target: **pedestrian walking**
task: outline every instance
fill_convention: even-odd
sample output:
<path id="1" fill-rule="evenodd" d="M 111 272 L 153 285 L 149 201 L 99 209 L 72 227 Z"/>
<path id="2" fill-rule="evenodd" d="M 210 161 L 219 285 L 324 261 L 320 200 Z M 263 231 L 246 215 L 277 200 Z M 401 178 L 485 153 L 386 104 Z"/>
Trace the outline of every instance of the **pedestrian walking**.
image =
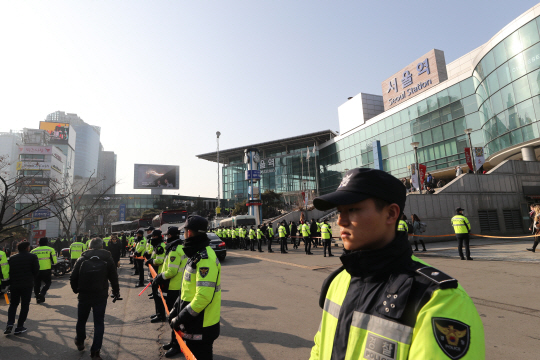
<path id="1" fill-rule="evenodd" d="M 38 275 L 40 267 L 37 255 L 30 253 L 30 243 L 25 241 L 18 244 L 18 254 L 12 255 L 8 261 L 10 289 L 11 295 L 11 302 L 8 311 L 8 319 L 6 328 L 4 334 L 11 334 L 15 321 L 17 309 L 20 303 L 21 307 L 14 334 L 18 335 L 28 331 L 24 326 L 29 310 L 31 299 L 32 290 L 34 286 L 34 282 Z"/>
<path id="2" fill-rule="evenodd" d="M 111 235 L 111 242 L 110 240 L 109 245 L 107 250 L 110 252 L 114 262 L 117 267 L 120 267 L 120 260 L 122 249 L 122 245 L 116 234 Z"/>
<path id="3" fill-rule="evenodd" d="M 45 301 L 45 296 L 51 284 L 51 280 L 52 266 L 57 263 L 57 258 L 54 249 L 48 246 L 48 237 L 43 237 L 39 239 L 39 246 L 30 252 L 37 256 L 39 261 L 40 269 L 34 284 L 34 290 L 36 301 L 39 304 Z M 45 284 L 41 289 L 41 283 L 44 282 Z M 59 243 L 58 239 L 55 243 Z"/>
<path id="4" fill-rule="evenodd" d="M 415 247 L 414 251 L 419 251 L 418 247 L 418 243 L 419 241 L 422 246 L 423 250 L 421 251 L 427 251 L 423 240 L 420 236 L 423 232 L 421 221 L 419 217 L 415 214 L 412 214 L 413 235 L 418 235 L 414 237 L 413 238 L 413 239 Z"/>
<path id="5" fill-rule="evenodd" d="M 459 206 L 456 210 L 456 214 L 451 220 L 452 225 L 454 229 L 458 243 L 458 250 L 461 260 L 474 260 L 470 255 L 469 236 L 471 228 L 468 220 L 463 214 L 464 209 Z M 466 254 L 466 258 L 464 257 L 463 252 L 463 245 L 465 245 Z"/>
<path id="6" fill-rule="evenodd" d="M 120 294 L 116 264 L 115 264 L 110 252 L 103 249 L 103 240 L 100 238 L 93 238 L 90 243 L 90 249 L 84 252 L 76 263 L 70 278 L 70 284 L 74 293 L 78 295 L 78 316 L 76 326 L 76 336 L 74 340 L 76 346 L 79 351 L 83 351 L 85 347 L 84 342 L 86 338 L 86 325 L 90 312 L 93 312 L 94 329 L 93 342 L 90 351 L 91 359 L 101 360 L 100 354 L 104 333 L 104 319 L 108 297 L 109 281 L 111 285 L 113 297 L 120 300 Z"/>
<path id="7" fill-rule="evenodd" d="M 540 240 L 540 205 L 531 205 L 531 212 L 529 213 L 530 221 L 530 225 L 529 229 L 533 235 L 537 235 L 534 239 L 533 247 L 531 248 L 527 248 L 528 252 L 529 251 L 535 252 L 536 247 L 537 247 Z"/>
<path id="8" fill-rule="evenodd" d="M 345 252 L 340 258 L 343 266 L 332 273 L 323 283 L 319 303 L 323 310 L 321 324 L 315 336 L 315 343 L 311 351 L 310 360 L 351 359 L 455 359 L 471 360 L 485 359 L 485 342 L 482 322 L 473 302 L 457 280 L 441 271 L 415 259 L 405 232 L 395 231 L 406 202 L 406 192 L 400 181 L 384 171 L 364 168 L 348 171 L 337 191 L 315 198 L 313 202 L 316 209 L 323 211 L 337 207 L 339 212 L 338 219 Z"/>

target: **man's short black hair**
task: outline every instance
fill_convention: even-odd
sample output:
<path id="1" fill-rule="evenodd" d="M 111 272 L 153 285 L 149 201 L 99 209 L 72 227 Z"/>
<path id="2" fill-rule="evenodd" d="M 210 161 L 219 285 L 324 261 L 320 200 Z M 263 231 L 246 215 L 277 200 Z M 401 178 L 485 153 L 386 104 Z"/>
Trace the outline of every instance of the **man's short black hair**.
<path id="1" fill-rule="evenodd" d="M 377 211 L 380 212 L 387 206 L 388 206 L 392 204 L 387 201 L 379 198 L 371 198 L 373 201 L 375 205 Z M 400 221 L 403 214 L 403 209 L 400 209 L 400 213 L 395 225 L 396 229 L 397 229 L 399 222 Z"/>
<path id="2" fill-rule="evenodd" d="M 20 243 L 19 243 L 17 247 L 17 248 L 20 254 L 22 252 L 27 252 L 30 246 L 30 243 L 28 241 L 24 241 Z"/>

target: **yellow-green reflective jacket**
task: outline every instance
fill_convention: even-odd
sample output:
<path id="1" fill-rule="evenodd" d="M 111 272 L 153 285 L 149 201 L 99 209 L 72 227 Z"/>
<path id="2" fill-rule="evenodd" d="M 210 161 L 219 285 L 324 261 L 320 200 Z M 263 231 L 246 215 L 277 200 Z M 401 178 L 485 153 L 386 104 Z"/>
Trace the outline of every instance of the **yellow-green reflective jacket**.
<path id="1" fill-rule="evenodd" d="M 485 360 L 484 330 L 480 317 L 472 301 L 465 291 L 456 281 L 440 271 L 429 266 L 413 256 L 412 260 L 418 270 L 404 271 L 391 275 L 384 280 L 363 281 L 359 278 L 354 278 L 345 270 L 339 269 L 330 284 L 324 300 L 322 320 L 311 353 L 310 360 L 319 360 L 342 359 L 346 360 L 367 359 L 391 359 L 395 360 L 444 359 Z M 453 281 L 453 287 L 443 289 L 443 284 Z"/>
<path id="2" fill-rule="evenodd" d="M 166 256 L 162 271 L 164 278 L 170 280 L 168 290 L 180 290 L 182 285 L 183 273 L 184 268 L 187 262 L 187 258 L 183 250 L 182 244 L 177 246 L 173 246 L 169 252 Z"/>
<path id="3" fill-rule="evenodd" d="M 302 236 L 304 237 L 308 237 L 310 235 L 310 231 L 309 226 L 308 224 L 304 223 L 301 227 Z"/>
<path id="4" fill-rule="evenodd" d="M 321 227 L 321 235 L 322 239 L 331 239 L 330 225 L 323 223 Z"/>
<path id="5" fill-rule="evenodd" d="M 281 224 L 278 228 L 278 237 L 281 238 L 285 238 L 286 236 L 286 230 L 284 226 L 282 225 Z"/>
<path id="6" fill-rule="evenodd" d="M 143 255 L 145 252 L 146 251 L 147 239 L 143 237 L 140 241 L 138 241 L 135 251 L 141 255 Z"/>
<path id="7" fill-rule="evenodd" d="M 252 240 L 254 239 L 255 233 L 254 229 L 250 229 L 249 232 L 249 239 Z"/>
<path id="8" fill-rule="evenodd" d="M 1 251 L 0 252 L 0 261 L 1 275 L 3 280 L 5 280 L 9 279 L 9 273 L 10 267 L 5 252 Z"/>
<path id="9" fill-rule="evenodd" d="M 104 246 L 107 247 L 109 242 L 111 239 L 110 237 L 105 237 L 107 238 L 103 238 Z"/>
<path id="10" fill-rule="evenodd" d="M 30 252 L 37 256 L 39 261 L 40 270 L 47 270 L 52 268 L 52 264 L 56 264 L 57 260 L 56 253 L 54 249 L 48 246 L 39 246 Z"/>
<path id="11" fill-rule="evenodd" d="M 465 216 L 461 215 L 455 215 L 451 220 L 452 225 L 456 234 L 465 234 L 470 232 L 470 224 L 468 220 Z"/>
<path id="12" fill-rule="evenodd" d="M 72 260 L 75 259 L 77 259 L 81 256 L 82 252 L 86 251 L 87 249 L 86 245 L 84 243 L 80 242 L 75 242 L 70 245 L 70 256 Z"/>
<path id="13" fill-rule="evenodd" d="M 231 236 L 233 239 L 236 238 L 237 234 L 235 230 L 233 229 L 230 230 Z"/>
<path id="14" fill-rule="evenodd" d="M 406 232 L 408 231 L 408 227 L 407 223 L 403 220 L 400 220 L 398 224 L 398 226 L 397 231 L 401 231 Z"/>
<path id="15" fill-rule="evenodd" d="M 153 264 L 159 266 L 157 272 L 158 274 L 162 272 L 163 265 L 165 260 L 165 250 L 166 244 L 162 242 L 160 244 L 153 248 L 151 259 L 153 259 Z"/>
<path id="16" fill-rule="evenodd" d="M 318 222 L 316 223 L 317 227 L 317 232 L 321 232 L 321 223 Z"/>
<path id="17" fill-rule="evenodd" d="M 257 239 L 261 239 L 263 235 L 262 231 L 259 227 L 256 232 L 257 236 Z"/>
<path id="18" fill-rule="evenodd" d="M 200 316 L 204 316 L 203 323 L 203 327 L 208 327 L 217 324 L 220 320 L 221 296 L 221 278 L 220 273 L 221 269 L 221 265 L 214 251 L 208 245 L 207 248 L 199 253 L 200 257 L 200 261 L 194 261 L 195 257 L 188 260 L 185 268 L 181 291 L 181 301 L 190 303 L 186 308 L 191 315 L 196 317 Z"/>
<path id="19" fill-rule="evenodd" d="M 271 238 L 275 237 L 274 236 L 274 231 L 272 226 L 269 226 L 267 232 L 268 230 L 268 236 Z"/>
<path id="20" fill-rule="evenodd" d="M 216 231 L 216 236 L 217 234 L 220 238 L 222 235 L 222 231 L 223 230 L 219 229 Z"/>

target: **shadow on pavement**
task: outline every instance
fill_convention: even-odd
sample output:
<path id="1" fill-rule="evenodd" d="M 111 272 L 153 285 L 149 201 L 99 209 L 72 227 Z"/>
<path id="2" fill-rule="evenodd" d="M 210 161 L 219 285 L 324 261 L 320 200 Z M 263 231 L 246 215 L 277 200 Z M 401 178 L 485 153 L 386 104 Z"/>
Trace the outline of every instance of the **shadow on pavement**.
<path id="1" fill-rule="evenodd" d="M 222 318 L 221 319 L 221 336 L 225 336 L 239 339 L 249 355 L 251 359 L 264 359 L 264 356 L 258 351 L 254 345 L 256 343 L 272 344 L 290 348 L 310 348 L 313 346 L 313 342 L 302 338 L 295 335 L 276 331 L 261 330 L 245 328 L 236 328 Z M 221 358 L 227 359 L 225 356 Z"/>
<path id="2" fill-rule="evenodd" d="M 235 307 L 244 309 L 251 308 L 262 310 L 277 310 L 277 308 L 272 306 L 261 306 L 249 303 L 237 301 L 229 300 L 223 300 L 222 298 L 222 303 L 221 301 L 222 306 L 229 307 Z"/>

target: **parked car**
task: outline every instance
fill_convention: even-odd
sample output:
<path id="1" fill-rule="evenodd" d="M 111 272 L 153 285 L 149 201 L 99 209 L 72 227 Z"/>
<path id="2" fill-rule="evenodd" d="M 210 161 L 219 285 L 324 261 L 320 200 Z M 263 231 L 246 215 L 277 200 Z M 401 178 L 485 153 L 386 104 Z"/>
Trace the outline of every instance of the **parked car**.
<path id="1" fill-rule="evenodd" d="M 209 232 L 208 231 L 207 235 L 210 240 L 210 245 L 216 254 L 219 260 L 222 261 L 226 258 L 226 251 L 227 251 L 225 242 L 222 241 L 216 234 Z M 184 238 L 183 234 L 179 236 L 183 240 L 185 239 Z"/>

